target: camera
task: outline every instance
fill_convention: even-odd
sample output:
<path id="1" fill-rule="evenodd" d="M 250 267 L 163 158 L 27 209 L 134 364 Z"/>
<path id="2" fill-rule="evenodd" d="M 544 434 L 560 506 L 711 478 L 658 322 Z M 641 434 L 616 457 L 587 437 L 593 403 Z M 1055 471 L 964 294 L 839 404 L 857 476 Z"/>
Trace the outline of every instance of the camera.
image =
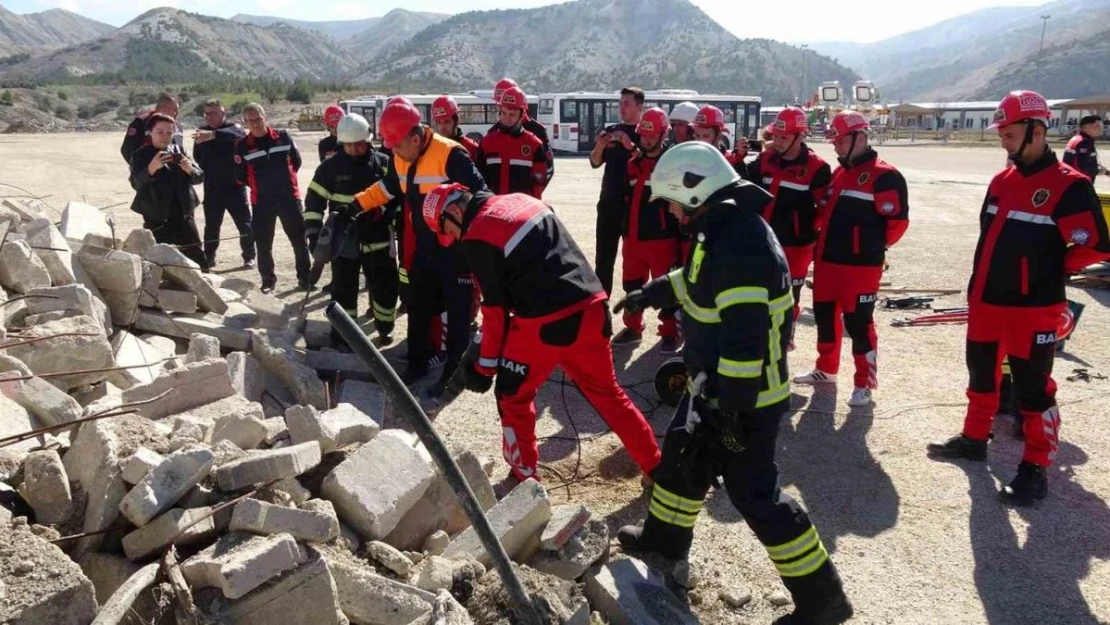
<path id="1" fill-rule="evenodd" d="M 763 149 L 763 141 L 758 139 L 748 139 L 748 148 L 749 152 L 760 153 Z"/>

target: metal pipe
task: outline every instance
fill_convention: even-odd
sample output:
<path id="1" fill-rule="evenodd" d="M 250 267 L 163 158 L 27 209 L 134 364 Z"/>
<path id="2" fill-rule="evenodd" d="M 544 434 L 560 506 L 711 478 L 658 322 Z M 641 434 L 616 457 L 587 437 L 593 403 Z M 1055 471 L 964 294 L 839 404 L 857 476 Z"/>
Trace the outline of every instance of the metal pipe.
<path id="1" fill-rule="evenodd" d="M 540 625 L 541 621 L 526 591 L 514 572 L 509 558 L 493 531 L 472 490 L 427 416 L 411 393 L 382 355 L 339 304 L 333 301 L 327 307 L 326 314 L 331 325 L 367 366 L 392 401 L 396 409 L 406 416 L 455 493 L 496 569 L 514 604 L 514 611 L 525 625 Z"/>

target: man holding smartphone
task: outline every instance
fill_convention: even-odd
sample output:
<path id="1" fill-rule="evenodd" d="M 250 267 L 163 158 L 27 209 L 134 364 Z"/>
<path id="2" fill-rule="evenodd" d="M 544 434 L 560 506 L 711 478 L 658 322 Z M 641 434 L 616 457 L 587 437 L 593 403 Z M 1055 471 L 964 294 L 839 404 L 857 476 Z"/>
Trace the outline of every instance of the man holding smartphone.
<path id="1" fill-rule="evenodd" d="M 619 109 L 621 122 L 608 126 L 599 133 L 596 143 L 590 155 L 590 164 L 595 169 L 605 166 L 600 197 L 597 207 L 595 270 L 607 295 L 612 293 L 614 267 L 618 251 L 618 246 L 623 230 L 627 176 L 627 164 L 640 140 L 635 130 L 641 118 L 644 101 L 644 93 L 640 88 L 626 87 L 621 90 Z"/>

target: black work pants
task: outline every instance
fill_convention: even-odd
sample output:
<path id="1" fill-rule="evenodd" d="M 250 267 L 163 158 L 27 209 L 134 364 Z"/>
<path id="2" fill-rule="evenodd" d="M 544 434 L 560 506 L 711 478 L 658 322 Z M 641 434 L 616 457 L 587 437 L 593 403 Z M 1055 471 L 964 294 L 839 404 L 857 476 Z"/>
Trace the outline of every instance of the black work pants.
<path id="1" fill-rule="evenodd" d="M 252 222 L 252 229 L 258 256 L 258 267 L 263 287 L 273 287 L 276 283 L 272 250 L 276 224 L 279 219 L 293 249 L 296 273 L 298 280 L 307 280 L 311 269 L 310 257 L 307 244 L 303 214 L 303 206 L 300 200 L 291 197 L 279 200 L 262 200 L 255 206 Z"/>
<path id="2" fill-rule="evenodd" d="M 443 375 L 444 379 L 450 376 L 468 344 L 473 300 L 473 285 L 471 277 L 455 250 L 440 249 L 435 251 L 433 256 L 421 254 L 418 250 L 409 273 L 410 287 L 409 291 L 407 336 L 408 344 L 409 369 L 420 370 L 432 354 L 429 332 L 432 319 L 443 312 L 447 312 L 447 359 Z"/>
<path id="3" fill-rule="evenodd" d="M 353 319 L 358 317 L 358 298 L 360 283 L 360 273 L 365 276 L 370 298 L 370 304 L 376 330 L 380 336 L 389 336 L 394 328 L 398 290 L 398 274 L 396 261 L 388 248 L 365 252 L 356 259 L 350 259 L 339 257 L 332 261 L 332 286 L 331 291 L 332 301 L 337 302 Z M 333 330 L 333 337 L 337 335 Z"/>
<path id="4" fill-rule="evenodd" d="M 594 269 L 603 287 L 608 295 L 612 295 L 614 270 L 623 229 L 625 206 L 620 202 L 611 202 L 603 199 L 597 204 L 596 243 Z"/>
<path id="5" fill-rule="evenodd" d="M 220 234 L 225 212 L 230 215 L 240 235 L 239 240 L 243 262 L 255 259 L 254 241 L 252 232 L 251 215 L 246 186 L 233 189 L 206 189 L 203 204 L 205 218 L 204 239 L 204 253 L 213 265 L 219 245 Z"/>
<path id="6" fill-rule="evenodd" d="M 200 237 L 194 216 L 194 208 L 184 209 L 175 206 L 170 209 L 167 221 L 159 225 L 144 223 L 144 228 L 150 230 L 154 235 L 156 242 L 176 246 L 182 254 L 197 264 L 202 269 L 208 269 L 207 260 L 203 252 Z"/>

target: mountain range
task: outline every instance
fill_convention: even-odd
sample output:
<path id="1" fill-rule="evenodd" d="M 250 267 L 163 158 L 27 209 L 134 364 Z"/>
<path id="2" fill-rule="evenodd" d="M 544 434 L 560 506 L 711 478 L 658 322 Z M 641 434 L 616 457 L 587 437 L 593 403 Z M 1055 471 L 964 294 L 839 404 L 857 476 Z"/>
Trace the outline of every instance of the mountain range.
<path id="1" fill-rule="evenodd" d="M 38 52 L 68 46 L 99 37 L 106 36 L 115 30 L 113 26 L 92 20 L 77 14 L 60 9 L 54 9 L 42 12 L 19 15 L 11 12 L 0 5 L 0 55 L 7 56 L 15 54 Z"/>

